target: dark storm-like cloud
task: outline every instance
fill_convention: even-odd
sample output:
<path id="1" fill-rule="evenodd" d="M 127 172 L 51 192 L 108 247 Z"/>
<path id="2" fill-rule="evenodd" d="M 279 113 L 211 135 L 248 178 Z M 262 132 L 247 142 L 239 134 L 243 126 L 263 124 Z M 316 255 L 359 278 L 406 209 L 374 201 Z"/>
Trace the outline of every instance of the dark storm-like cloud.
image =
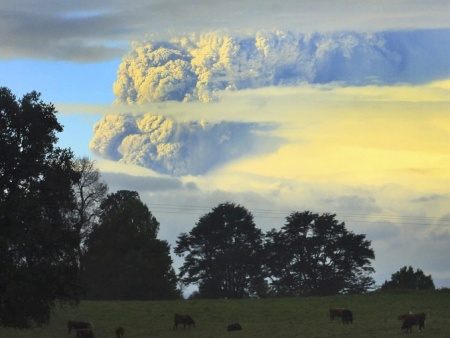
<path id="1" fill-rule="evenodd" d="M 126 28 L 120 33 L 112 27 L 118 24 L 114 13 L 91 12 L 81 13 L 65 11 L 58 6 L 48 11 L 37 10 L 33 11 L 27 11 L 16 4 L 13 8 L 2 8 L 0 15 L 0 28 L 2 32 L 0 39 L 0 58 L 6 59 L 13 58 L 72 61 L 80 63 L 104 61 L 119 58 L 126 50 L 127 44 L 122 40 L 127 29 Z"/>
<path id="2" fill-rule="evenodd" d="M 32 1 L 22 0 L 2 0 L 0 15 L 0 59 L 17 58 L 82 62 L 96 62 L 110 60 L 122 55 L 121 51 L 131 40 L 140 39 L 149 34 L 164 36 L 188 32 L 201 32 L 221 29 L 244 30 L 275 29 L 307 31 L 329 31 L 346 30 L 369 31 L 412 29 L 449 28 L 448 2 L 444 0 L 402 0 L 386 3 L 380 6 L 377 1 L 343 0 L 304 0 L 300 1 L 282 0 L 275 2 L 271 0 L 231 0 L 227 1 L 215 0 L 208 1 L 200 0 L 179 1 L 175 0 L 133 0 L 123 1 L 113 0 L 69 1 L 47 0 Z"/>

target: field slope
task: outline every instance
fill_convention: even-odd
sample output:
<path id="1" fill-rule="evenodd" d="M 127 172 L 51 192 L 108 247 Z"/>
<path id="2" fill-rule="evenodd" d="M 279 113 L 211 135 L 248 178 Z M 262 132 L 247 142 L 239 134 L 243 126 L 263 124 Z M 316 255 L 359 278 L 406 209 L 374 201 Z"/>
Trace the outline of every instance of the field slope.
<path id="1" fill-rule="evenodd" d="M 66 323 L 68 319 L 89 321 L 93 323 L 96 338 L 115 338 L 114 330 L 119 325 L 125 328 L 125 338 L 203 337 L 207 338 L 234 337 L 251 337 L 274 338 L 305 337 L 309 338 L 320 337 L 381 337 L 385 338 L 405 335 L 400 330 L 401 322 L 397 320 L 397 315 L 410 311 L 427 313 L 426 328 L 418 334 L 416 325 L 411 336 L 442 338 L 450 337 L 450 292 L 445 290 L 431 292 L 383 293 L 373 293 L 361 295 L 322 297 L 227 300 L 126 301 L 82 301 L 78 307 L 58 308 L 55 312 L 49 325 L 29 330 L 19 330 L 0 328 L 0 338 L 55 338 L 68 337 Z M 328 308 L 337 306 L 351 309 L 354 315 L 354 324 L 344 325 L 339 321 L 331 322 L 328 316 Z M 191 314 L 196 322 L 196 328 L 173 330 L 173 316 L 175 312 Z M 243 326 L 243 331 L 227 332 L 226 325 L 237 322 Z M 76 337 L 73 332 L 70 337 Z"/>

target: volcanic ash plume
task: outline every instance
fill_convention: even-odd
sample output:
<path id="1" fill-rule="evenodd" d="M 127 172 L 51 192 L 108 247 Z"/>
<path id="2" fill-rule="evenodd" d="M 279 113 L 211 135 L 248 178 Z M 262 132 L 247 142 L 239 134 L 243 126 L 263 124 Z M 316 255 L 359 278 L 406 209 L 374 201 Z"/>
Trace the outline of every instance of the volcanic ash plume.
<path id="1" fill-rule="evenodd" d="M 450 34 L 448 30 L 437 30 L 433 31 L 363 33 L 349 32 L 304 35 L 281 31 L 258 33 L 253 36 L 242 36 L 218 33 L 196 34 L 163 42 L 148 42 L 136 43 L 133 49 L 123 60 L 119 68 L 117 80 L 114 85 L 114 92 L 119 103 L 140 103 L 168 101 L 198 101 L 207 102 L 220 99 L 222 91 L 310 83 L 327 83 L 337 81 L 352 85 L 379 84 L 391 84 L 399 82 L 417 83 L 432 80 L 437 76 L 444 77 L 450 74 L 450 65 L 447 59 L 450 45 Z M 430 52 L 433 56 L 434 63 L 430 63 Z"/>
<path id="2" fill-rule="evenodd" d="M 134 44 L 130 53 L 123 58 L 114 87 L 117 102 L 132 106 L 136 104 L 151 104 L 153 112 L 159 107 L 151 103 L 164 101 L 185 102 L 195 101 L 214 102 L 221 107 L 220 111 L 226 111 L 225 101 L 220 98 L 225 92 L 270 87 L 298 86 L 307 83 L 317 84 L 336 83 L 343 85 L 361 86 L 369 84 L 390 85 L 400 83 L 416 84 L 450 77 L 450 30 L 365 33 L 345 32 L 322 34 L 297 34 L 283 31 L 261 32 L 251 36 L 216 33 L 195 34 L 166 41 L 147 41 Z M 90 146 L 94 153 L 104 158 L 123 161 L 150 168 L 159 173 L 174 175 L 203 174 L 216 166 L 261 149 L 265 144 L 266 150 L 273 149 L 276 142 L 268 142 L 268 136 L 257 138 L 262 133 L 252 133 L 263 126 L 253 123 L 222 122 L 209 124 L 201 122 L 178 122 L 173 119 L 155 115 L 124 115 L 112 114 L 105 117 L 96 124 Z M 279 111 L 275 109 L 273 121 L 277 121 Z M 254 119 L 258 122 L 258 111 L 254 110 Z M 219 116 L 224 122 L 227 116 Z"/>
<path id="3" fill-rule="evenodd" d="M 216 165 L 229 161 L 255 150 L 257 138 L 251 133 L 259 127 L 251 123 L 242 123 L 222 122 L 213 124 L 201 122 L 181 123 L 167 117 L 151 115 L 107 115 L 94 126 L 94 136 L 90 143 L 90 147 L 95 154 L 107 159 L 134 164 L 149 168 L 159 173 L 177 176 L 189 174 L 196 175 L 203 174 Z"/>

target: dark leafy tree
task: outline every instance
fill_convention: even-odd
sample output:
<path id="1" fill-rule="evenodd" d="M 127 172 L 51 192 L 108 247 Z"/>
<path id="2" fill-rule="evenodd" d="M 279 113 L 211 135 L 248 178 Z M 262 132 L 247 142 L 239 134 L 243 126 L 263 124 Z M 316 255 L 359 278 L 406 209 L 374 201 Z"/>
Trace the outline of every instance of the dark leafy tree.
<path id="1" fill-rule="evenodd" d="M 262 287 L 264 281 L 262 266 L 262 252 L 263 236 L 261 230 L 256 228 L 252 214 L 244 207 L 230 203 L 223 203 L 214 208 L 211 212 L 203 215 L 190 232 L 180 234 L 178 238 L 175 253 L 180 256 L 186 255 L 184 263 L 180 270 L 180 276 L 185 284 L 196 284 L 200 287 L 198 296 L 204 298 L 241 298 L 256 294 Z"/>
<path id="2" fill-rule="evenodd" d="M 385 283 L 381 286 L 381 290 L 434 290 L 435 288 L 431 275 L 426 276 L 422 270 L 418 269 L 416 271 L 410 266 L 405 266 L 393 274 L 390 281 L 385 281 Z"/>
<path id="3" fill-rule="evenodd" d="M 345 224 L 338 222 L 333 214 L 317 214 L 306 211 L 301 213 L 295 212 L 286 218 L 287 222 L 279 231 L 273 229 L 266 234 L 265 251 L 265 263 L 268 274 L 272 280 L 271 285 L 278 295 L 302 295 L 306 294 L 321 295 L 326 295 L 349 292 L 360 292 L 367 291 L 374 283 L 373 279 L 368 275 L 374 271 L 369 260 L 374 259 L 374 252 L 370 247 L 370 241 L 365 240 L 365 235 L 357 235 L 346 230 Z"/>
<path id="4" fill-rule="evenodd" d="M 98 220 L 101 212 L 100 205 L 106 196 L 108 189 L 107 184 L 101 180 L 101 176 L 99 170 L 95 166 L 95 162 L 84 156 L 83 158 L 79 158 L 74 161 L 74 170 L 80 175 L 80 179 L 76 181 L 73 188 L 76 198 L 76 206 L 71 216 L 72 223 L 78 236 L 78 257 L 81 258 L 85 240 L 92 230 L 93 226 Z"/>
<path id="5" fill-rule="evenodd" d="M 108 195 L 101 205 L 102 211 L 99 224 L 95 226 L 86 243 L 87 249 L 83 257 L 83 280 L 86 284 L 88 299 L 97 299 L 147 300 L 164 299 L 171 299 L 181 297 L 180 293 L 177 289 L 177 278 L 172 266 L 172 260 L 170 256 L 170 247 L 168 243 L 156 238 L 159 227 L 159 223 L 141 200 L 137 192 L 123 190 Z"/>
<path id="6" fill-rule="evenodd" d="M 40 94 L 33 92 L 25 95 L 19 100 L 6 88 L 0 88 L 0 289 L 0 325 L 26 329 L 34 324 L 41 325 L 49 321 L 52 308 L 58 303 L 77 303 L 80 289 L 77 276 L 77 263 L 76 259 L 77 237 L 71 226 L 67 216 L 74 207 L 74 196 L 72 188 L 79 178 L 78 174 L 73 170 L 73 154 L 68 150 L 55 147 L 57 140 L 56 133 L 63 130 L 62 126 L 58 123 L 54 106 L 40 101 Z"/>

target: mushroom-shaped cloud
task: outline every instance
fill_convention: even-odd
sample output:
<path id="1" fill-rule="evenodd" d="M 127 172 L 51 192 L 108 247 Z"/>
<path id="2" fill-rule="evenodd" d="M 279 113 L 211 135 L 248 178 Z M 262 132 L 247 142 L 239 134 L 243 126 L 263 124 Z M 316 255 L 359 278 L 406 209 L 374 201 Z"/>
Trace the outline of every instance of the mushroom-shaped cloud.
<path id="1" fill-rule="evenodd" d="M 213 167 L 257 150 L 258 138 L 253 132 L 260 129 L 260 125 L 253 123 L 220 122 L 216 123 L 196 122 L 177 122 L 171 118 L 154 115 L 119 115 L 115 114 L 106 116 L 94 126 L 94 136 L 90 143 L 91 150 L 96 154 L 104 158 L 121 161 L 149 168 L 159 173 L 177 176 L 190 174 L 195 175 L 204 174 Z"/>

